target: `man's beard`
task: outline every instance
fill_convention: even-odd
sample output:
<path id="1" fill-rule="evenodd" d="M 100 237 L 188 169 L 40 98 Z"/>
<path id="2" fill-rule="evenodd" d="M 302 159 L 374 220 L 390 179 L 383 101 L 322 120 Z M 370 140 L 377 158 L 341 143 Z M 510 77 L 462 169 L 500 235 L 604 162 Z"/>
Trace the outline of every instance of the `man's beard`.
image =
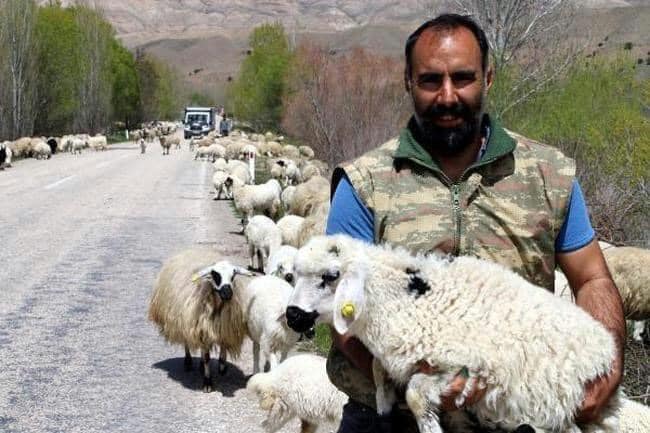
<path id="1" fill-rule="evenodd" d="M 479 132 L 481 115 L 477 115 L 465 104 L 459 102 L 451 106 L 447 106 L 435 105 L 431 107 L 421 116 L 416 113 L 415 118 L 417 131 L 415 131 L 418 142 L 427 149 L 436 153 L 442 156 L 455 156 L 463 152 L 474 140 Z M 439 118 L 446 115 L 459 117 L 463 120 L 461 124 L 455 127 L 441 127 L 435 124 L 435 119 Z"/>

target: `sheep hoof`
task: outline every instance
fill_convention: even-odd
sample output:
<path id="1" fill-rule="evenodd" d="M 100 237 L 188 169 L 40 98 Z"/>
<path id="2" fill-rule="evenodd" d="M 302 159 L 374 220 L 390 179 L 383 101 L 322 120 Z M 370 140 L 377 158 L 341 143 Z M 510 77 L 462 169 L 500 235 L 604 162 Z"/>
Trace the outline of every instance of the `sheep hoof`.
<path id="1" fill-rule="evenodd" d="M 203 388 L 203 392 L 205 393 L 209 393 L 213 391 L 213 387 L 212 380 L 208 378 L 204 378 Z"/>
<path id="2" fill-rule="evenodd" d="M 217 371 L 220 376 L 221 376 L 225 375 L 228 369 L 228 364 L 225 362 L 223 362 L 219 361 L 217 367 Z"/>

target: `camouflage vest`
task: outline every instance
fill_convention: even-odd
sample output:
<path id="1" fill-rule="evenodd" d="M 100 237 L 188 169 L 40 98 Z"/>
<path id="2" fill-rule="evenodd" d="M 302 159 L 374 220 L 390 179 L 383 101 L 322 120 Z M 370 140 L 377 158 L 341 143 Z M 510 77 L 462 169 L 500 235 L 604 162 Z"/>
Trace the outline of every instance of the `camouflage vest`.
<path id="1" fill-rule="evenodd" d="M 450 181 L 415 140 L 408 128 L 403 129 L 399 138 L 393 139 L 353 161 L 336 168 L 333 176 L 332 191 L 344 173 L 349 178 L 358 195 L 374 215 L 374 243 L 388 242 L 416 252 L 439 252 L 457 255 L 472 255 L 506 265 L 534 284 L 553 291 L 555 261 L 554 242 L 563 223 L 575 173 L 574 162 L 556 149 L 507 131 L 493 121 L 485 155 L 467 170 L 456 183 Z M 328 360 L 328 372 L 333 383 L 354 399 L 371 407 L 375 407 L 374 386 L 334 347 Z"/>

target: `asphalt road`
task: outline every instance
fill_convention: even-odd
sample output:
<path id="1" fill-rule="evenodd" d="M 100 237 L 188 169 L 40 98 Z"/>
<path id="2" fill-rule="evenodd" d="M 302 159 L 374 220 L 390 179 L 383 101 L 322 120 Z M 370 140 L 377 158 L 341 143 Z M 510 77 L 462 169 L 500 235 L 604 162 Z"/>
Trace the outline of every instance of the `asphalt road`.
<path id="1" fill-rule="evenodd" d="M 166 344 L 146 317 L 152 283 L 164 259 L 186 247 L 198 243 L 211 245 L 245 266 L 244 238 L 236 233 L 239 228 L 227 202 L 211 200 L 211 165 L 194 160 L 186 147 L 162 157 L 159 144 L 152 144 L 144 156 L 134 145 L 124 143 L 103 152 L 86 151 L 82 156 L 56 155 L 48 161 L 16 161 L 13 168 L 0 172 L 0 432 L 132 432 L 261 432 L 262 413 L 244 387 L 253 367 L 250 344 L 224 377 L 215 376 L 216 392 L 202 393 L 199 372 L 183 372 L 183 348 Z M 282 430 L 297 432 L 299 427 L 295 421 Z"/>

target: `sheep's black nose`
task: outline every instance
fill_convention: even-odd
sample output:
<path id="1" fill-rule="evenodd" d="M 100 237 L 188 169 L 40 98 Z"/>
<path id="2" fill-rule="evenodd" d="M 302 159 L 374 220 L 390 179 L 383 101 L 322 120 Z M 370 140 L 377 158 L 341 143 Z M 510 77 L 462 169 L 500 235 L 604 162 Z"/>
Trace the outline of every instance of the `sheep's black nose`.
<path id="1" fill-rule="evenodd" d="M 231 299 L 233 295 L 232 287 L 228 284 L 225 284 L 218 289 L 218 293 L 221 298 L 221 299 L 226 301 Z"/>
<path id="2" fill-rule="evenodd" d="M 287 321 L 288 326 L 297 332 L 302 333 L 308 330 L 314 326 L 316 318 L 318 317 L 318 312 L 306 312 L 298 307 L 294 306 L 289 306 L 286 311 L 286 315 Z"/>
<path id="3" fill-rule="evenodd" d="M 291 273 L 287 273 L 284 278 L 287 283 L 293 284 L 294 280 L 294 275 Z"/>

